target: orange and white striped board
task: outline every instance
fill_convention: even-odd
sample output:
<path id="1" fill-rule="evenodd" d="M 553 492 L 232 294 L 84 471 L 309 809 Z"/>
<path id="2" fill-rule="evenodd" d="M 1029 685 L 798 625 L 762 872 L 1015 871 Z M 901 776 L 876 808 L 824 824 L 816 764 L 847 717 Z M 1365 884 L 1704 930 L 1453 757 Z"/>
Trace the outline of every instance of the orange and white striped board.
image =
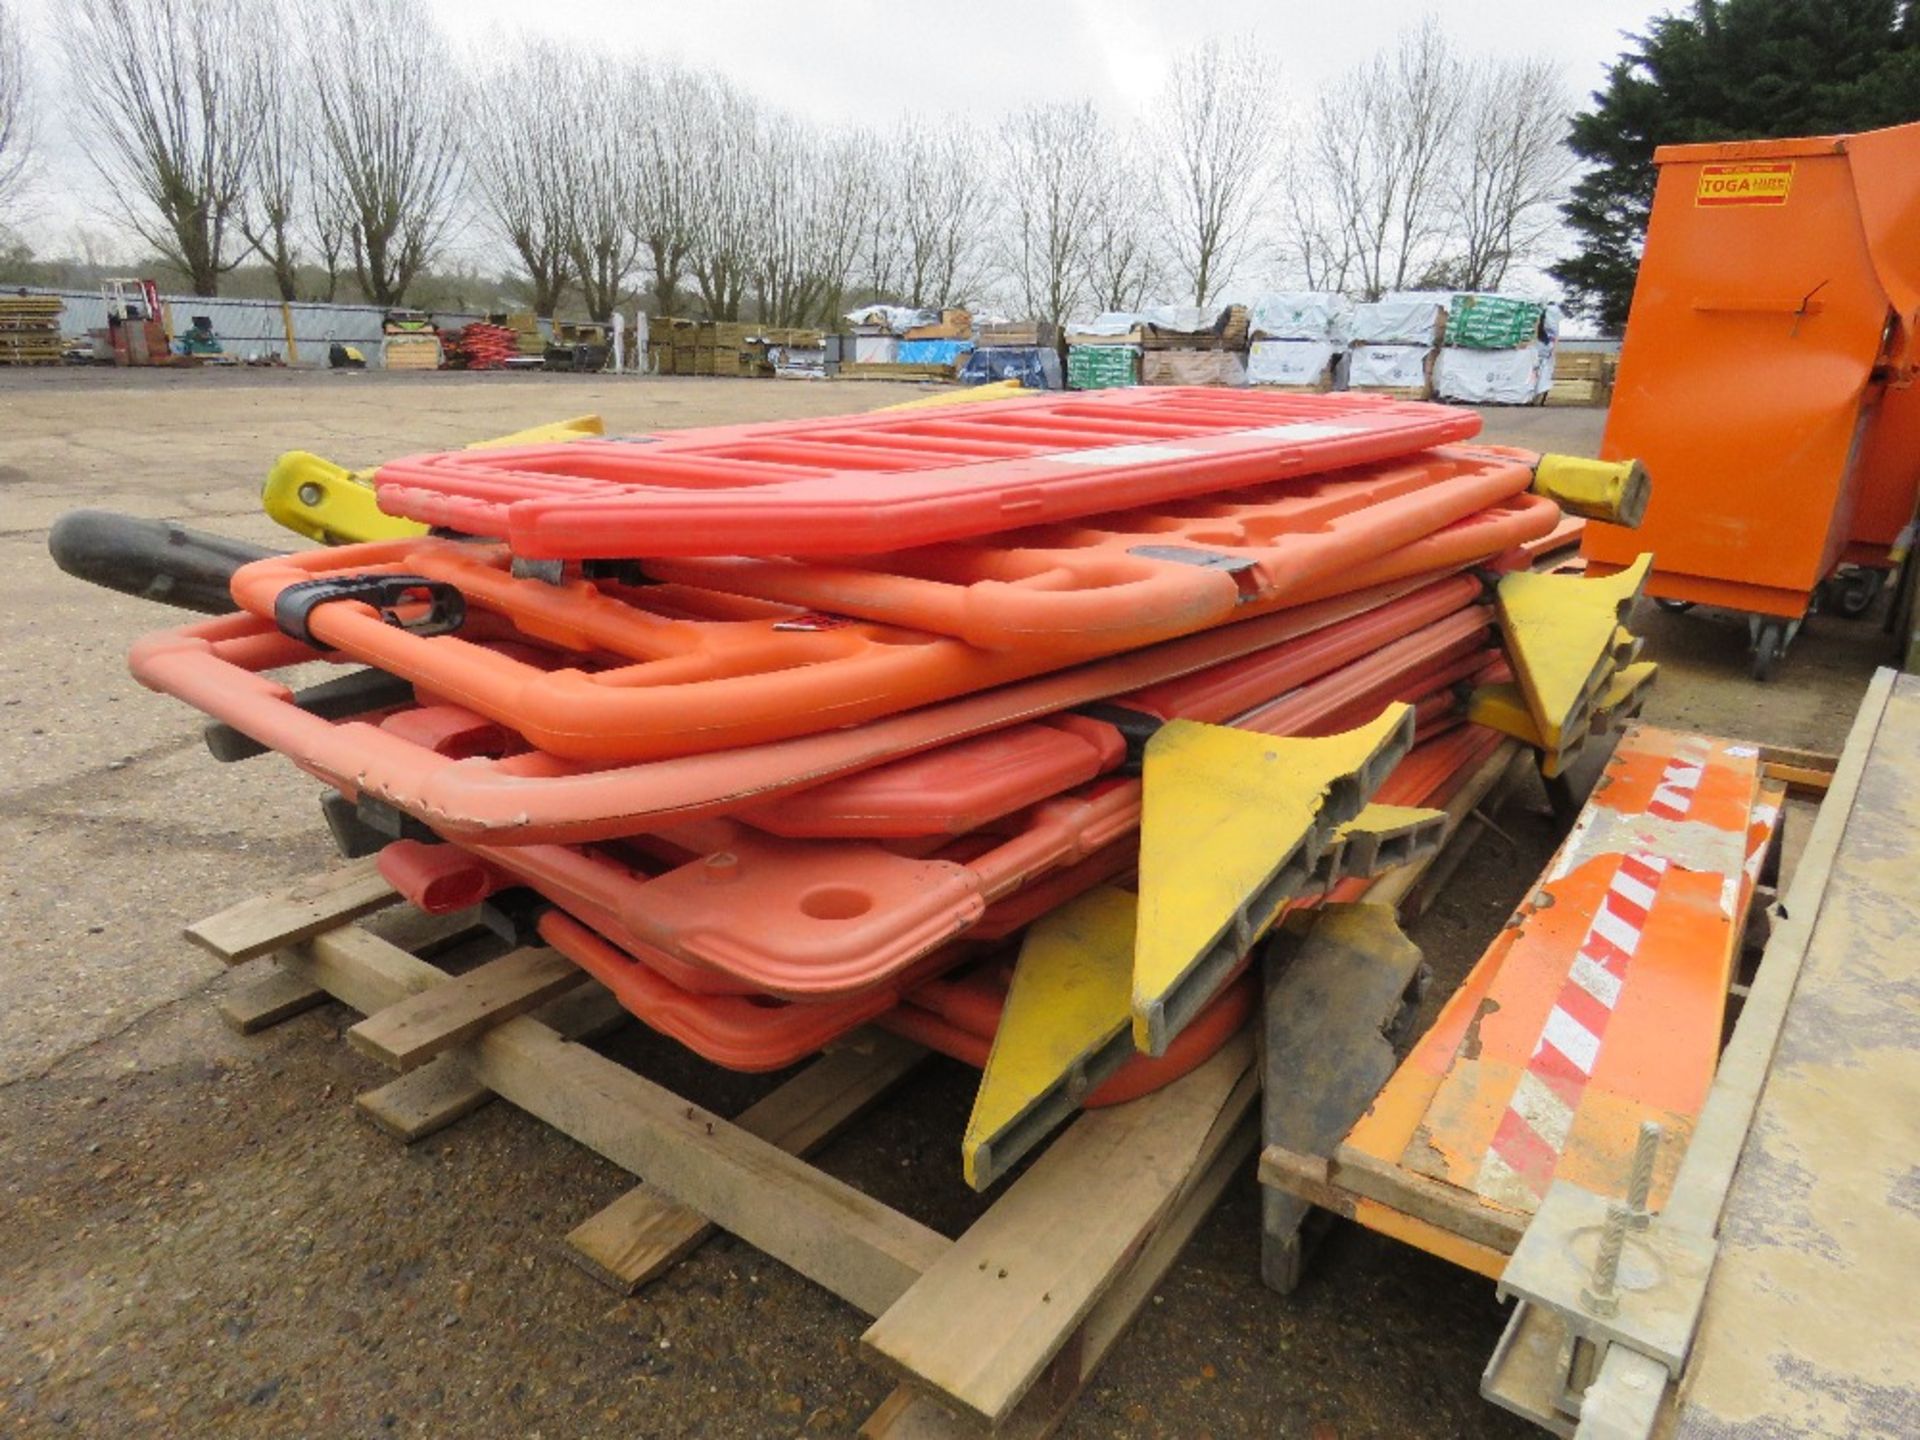
<path id="1" fill-rule="evenodd" d="M 1729 988 L 1758 874 L 1777 827 L 1784 791 L 1760 780 L 1757 746 L 1635 725 L 1624 734 L 1603 778 L 1553 862 L 1345 1142 L 1349 1149 L 1456 1192 L 1459 1203 L 1524 1217 L 1533 1213 L 1554 1178 L 1567 1179 L 1598 1193 L 1623 1196 L 1640 1123 L 1652 1118 L 1665 1129 L 1653 1193 L 1658 1206 L 1689 1137 L 1717 1065 Z"/>

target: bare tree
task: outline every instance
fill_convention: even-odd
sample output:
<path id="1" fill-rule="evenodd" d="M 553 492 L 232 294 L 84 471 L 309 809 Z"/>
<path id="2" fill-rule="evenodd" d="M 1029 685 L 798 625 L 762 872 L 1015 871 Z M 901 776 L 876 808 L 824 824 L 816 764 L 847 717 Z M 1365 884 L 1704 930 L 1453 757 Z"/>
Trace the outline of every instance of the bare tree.
<path id="1" fill-rule="evenodd" d="M 1459 287 L 1474 290 L 1497 290 L 1513 265 L 1537 258 L 1558 225 L 1558 204 L 1575 162 L 1564 142 L 1572 107 L 1555 65 L 1545 59 L 1486 59 L 1472 66 L 1449 191 Z"/>
<path id="2" fill-rule="evenodd" d="M 698 80 L 683 68 L 667 66 L 651 70 L 630 68 L 624 89 L 629 101 L 622 129 L 634 169 L 633 214 L 629 223 L 648 259 L 654 300 L 662 316 L 675 313 L 693 239 L 691 217 L 698 200 L 693 156 L 701 142 L 702 89 Z"/>
<path id="3" fill-rule="evenodd" d="M 1405 286 L 1433 270 L 1443 258 L 1458 128 L 1466 105 L 1466 70 L 1432 17 L 1401 37 L 1392 52 L 1376 55 L 1321 96 L 1314 120 L 1313 162 L 1327 201 L 1347 229 L 1346 243 L 1355 282 L 1369 299 Z"/>
<path id="4" fill-rule="evenodd" d="M 755 293 L 761 319 L 772 325 L 800 326 L 818 317 L 828 322 L 841 308 L 863 239 L 863 213 L 868 210 L 874 179 L 862 132 L 817 136 L 791 118 L 780 117 L 765 123 L 758 152 L 760 204 L 755 220 Z"/>
<path id="5" fill-rule="evenodd" d="M 527 277 L 536 314 L 551 317 L 570 273 L 572 229 L 569 185 L 575 166 L 572 106 L 553 103 L 555 95 L 575 95 L 575 61 L 550 45 L 535 43 L 517 52 L 507 65 L 480 76 L 463 100 L 466 123 L 487 142 L 474 148 L 473 173 L 482 210 L 490 226 L 511 247 Z"/>
<path id="6" fill-rule="evenodd" d="M 1104 200 L 1102 164 L 1110 147 L 1098 115 L 1089 101 L 1034 104 L 1007 117 L 1000 128 L 1002 269 L 1027 314 L 1058 326 L 1077 308 L 1084 293 L 1092 228 Z"/>
<path id="7" fill-rule="evenodd" d="M 82 148 L 119 203 L 114 207 L 144 241 L 185 273 L 195 295 L 216 295 L 220 277 L 242 258 L 229 252 L 229 228 L 237 218 L 257 134 L 258 88 L 252 60 L 260 40 L 257 0 L 73 0 L 58 10 L 57 26 Z"/>
<path id="8" fill-rule="evenodd" d="M 1228 45 L 1214 39 L 1177 59 L 1159 103 L 1161 139 L 1159 166 L 1175 267 L 1190 289 L 1194 305 L 1204 305 L 1230 284 L 1261 218 L 1271 180 L 1271 162 L 1280 104 L 1272 68 L 1249 41 Z"/>
<path id="9" fill-rule="evenodd" d="M 1315 291 L 1344 292 L 1352 285 L 1356 266 L 1353 229 L 1339 205 L 1340 196 L 1330 194 L 1318 166 L 1299 157 L 1312 154 L 1311 144 L 1289 145 L 1278 190 L 1283 197 L 1281 237 L 1277 257 L 1284 284 Z"/>
<path id="10" fill-rule="evenodd" d="M 752 278 L 763 135 L 758 110 L 748 97 L 716 76 L 692 82 L 686 105 L 674 107 L 680 130 L 674 141 L 692 185 L 687 212 L 687 263 L 709 319 L 736 321 Z"/>
<path id="11" fill-rule="evenodd" d="M 564 184 L 566 252 L 591 318 L 606 323 L 621 302 L 642 250 L 642 240 L 632 221 L 641 207 L 641 171 L 627 145 L 633 124 L 629 109 L 649 96 L 647 87 L 627 88 L 634 68 L 611 60 L 574 57 L 568 63 L 575 104 L 566 107 L 568 144 L 558 173 Z"/>
<path id="12" fill-rule="evenodd" d="M 4 1 L 0 0 L 0 219 L 7 214 L 14 198 L 23 190 L 34 154 L 35 133 L 29 94 L 29 76 L 23 31 L 18 18 Z"/>
<path id="13" fill-rule="evenodd" d="M 256 107 L 252 120 L 256 135 L 244 177 L 245 192 L 236 216 L 244 239 L 269 267 L 282 301 L 298 299 L 300 199 L 311 173 L 309 130 L 302 103 L 306 98 L 297 28 L 282 10 L 268 6 L 257 11 L 255 45 L 247 60 Z"/>
<path id="14" fill-rule="evenodd" d="M 452 60 L 421 0 L 361 0 L 358 4 L 314 6 L 307 47 L 319 94 L 319 162 L 328 172 L 326 184 L 346 212 L 347 245 L 361 292 L 376 306 L 400 306 L 410 285 L 438 251 L 452 217 L 463 173 L 459 149 L 460 115 Z"/>
<path id="15" fill-rule="evenodd" d="M 1084 267 L 1089 301 L 1099 311 L 1137 311 L 1160 287 L 1164 279 L 1164 259 L 1158 244 L 1159 223 L 1151 208 L 1152 179 L 1144 156 L 1130 139 L 1116 137 L 1099 159 L 1100 193 L 1087 226 Z"/>
<path id="16" fill-rule="evenodd" d="M 895 164 L 900 262 L 896 293 L 910 305 L 923 308 L 964 302 L 978 281 L 980 219 L 991 197 L 993 179 L 980 136 L 962 124 L 954 122 L 938 128 L 911 121 L 900 133 Z"/>

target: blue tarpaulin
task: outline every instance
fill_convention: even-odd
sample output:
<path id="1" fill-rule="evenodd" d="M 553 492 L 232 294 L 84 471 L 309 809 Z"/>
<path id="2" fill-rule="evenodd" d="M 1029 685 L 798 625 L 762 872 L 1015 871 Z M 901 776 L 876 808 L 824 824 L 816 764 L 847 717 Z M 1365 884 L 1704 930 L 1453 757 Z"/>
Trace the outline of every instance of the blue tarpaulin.
<path id="1" fill-rule="evenodd" d="M 1044 389 L 1063 389 L 1061 369 L 1057 353 L 1050 347 L 988 347 L 974 349 L 958 376 L 961 384 L 974 385 L 1017 379 L 1025 388 Z"/>
<path id="2" fill-rule="evenodd" d="M 973 348 L 972 342 L 963 340 L 903 340 L 899 341 L 894 363 L 924 365 L 958 365 Z"/>

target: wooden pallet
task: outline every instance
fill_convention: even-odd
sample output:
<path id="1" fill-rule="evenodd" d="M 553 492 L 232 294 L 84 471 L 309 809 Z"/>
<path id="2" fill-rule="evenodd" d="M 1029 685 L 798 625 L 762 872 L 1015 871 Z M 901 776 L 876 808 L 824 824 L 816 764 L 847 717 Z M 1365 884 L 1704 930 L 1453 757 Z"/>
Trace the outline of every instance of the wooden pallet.
<path id="1" fill-rule="evenodd" d="M 253 962 L 259 973 L 221 1002 L 226 1022 L 247 1034 L 336 998 L 367 1017 L 347 1031 L 350 1043 L 400 1072 L 355 1102 L 382 1128 L 406 1143 L 433 1134 L 499 1096 L 645 1180 L 569 1234 L 570 1247 L 588 1272 L 628 1294 L 670 1269 L 720 1226 L 871 1315 L 862 1350 L 901 1382 L 859 1432 L 871 1440 L 1050 1434 L 1234 1177 L 1245 1177 L 1258 1140 L 1253 1039 L 1245 1032 L 1194 1072 L 1139 1102 L 1080 1115 L 959 1239 L 949 1239 L 812 1166 L 803 1159 L 914 1070 L 925 1052 L 894 1036 L 862 1031 L 731 1120 L 707 1111 L 582 1044 L 629 1019 L 606 990 L 543 948 L 508 950 L 458 972 L 429 956 L 473 929 L 470 917 L 431 919 L 403 906 L 367 858 L 190 926 L 188 937 L 229 963 Z"/>

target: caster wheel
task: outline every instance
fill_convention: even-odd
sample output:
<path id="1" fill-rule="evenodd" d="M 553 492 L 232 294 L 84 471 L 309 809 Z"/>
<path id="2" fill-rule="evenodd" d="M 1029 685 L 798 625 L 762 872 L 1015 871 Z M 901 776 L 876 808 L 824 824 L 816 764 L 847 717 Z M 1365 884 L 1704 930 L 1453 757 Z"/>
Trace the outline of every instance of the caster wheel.
<path id="1" fill-rule="evenodd" d="M 1769 679 L 1784 647 L 1784 627 L 1779 621 L 1771 621 L 1762 626 L 1754 642 L 1753 655 L 1750 672 L 1755 681 L 1764 682 Z"/>
<path id="2" fill-rule="evenodd" d="M 1850 619 L 1858 618 L 1866 614 L 1877 600 L 1884 583 L 1884 572 L 1876 569 L 1860 569 L 1837 578 L 1833 583 L 1833 595 L 1835 607 L 1840 615 Z"/>
<path id="3" fill-rule="evenodd" d="M 1689 612 L 1694 606 L 1695 602 L 1683 600 L 1656 597 L 1655 603 L 1660 609 L 1669 613 L 1679 614 Z"/>

